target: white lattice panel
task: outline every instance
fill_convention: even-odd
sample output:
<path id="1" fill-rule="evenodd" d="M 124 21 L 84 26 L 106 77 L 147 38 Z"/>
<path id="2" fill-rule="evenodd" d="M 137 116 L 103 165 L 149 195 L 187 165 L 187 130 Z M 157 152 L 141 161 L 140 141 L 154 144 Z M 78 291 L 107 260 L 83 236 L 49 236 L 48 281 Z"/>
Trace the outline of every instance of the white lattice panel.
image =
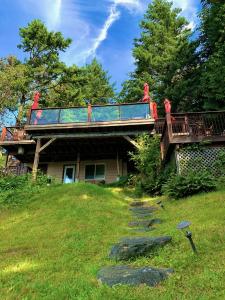
<path id="1" fill-rule="evenodd" d="M 216 169 L 214 165 L 220 151 L 225 149 L 224 147 L 207 147 L 209 148 L 198 149 L 200 150 L 195 150 L 187 149 L 183 148 L 176 151 L 176 155 L 177 169 L 179 174 L 185 174 L 191 171 L 216 171 Z"/>

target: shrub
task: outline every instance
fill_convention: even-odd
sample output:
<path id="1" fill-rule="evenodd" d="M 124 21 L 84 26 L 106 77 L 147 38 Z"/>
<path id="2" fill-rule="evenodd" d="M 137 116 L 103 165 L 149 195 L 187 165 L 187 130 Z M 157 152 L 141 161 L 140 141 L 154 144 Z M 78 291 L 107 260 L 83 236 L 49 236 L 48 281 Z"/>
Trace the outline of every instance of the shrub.
<path id="1" fill-rule="evenodd" d="M 123 187 L 129 185 L 129 181 L 130 175 L 126 175 L 128 176 L 120 176 L 119 180 L 111 183 L 106 184 L 106 186 L 113 187 Z"/>
<path id="2" fill-rule="evenodd" d="M 47 176 L 42 174 L 43 173 L 38 173 L 37 178 L 38 179 L 34 182 L 32 181 L 31 174 L 27 174 L 19 176 L 16 176 L 12 175 L 0 177 L 0 204 L 8 206 L 9 205 L 17 205 L 22 203 L 28 199 L 29 200 L 33 194 L 37 192 L 40 188 L 47 186 L 50 180 L 51 179 Z"/>
<path id="3" fill-rule="evenodd" d="M 191 173 L 185 176 L 180 175 L 172 176 L 166 183 L 163 187 L 163 192 L 171 198 L 173 198 L 177 199 L 182 198 L 199 193 L 203 192 L 207 192 L 211 191 L 216 190 L 216 181 L 214 177 L 210 174 L 207 172 Z"/>
<path id="4" fill-rule="evenodd" d="M 138 147 L 135 153 L 130 153 L 131 158 L 133 161 L 139 173 L 136 177 L 136 189 L 139 194 L 141 190 L 151 195 L 157 195 L 161 194 L 162 185 L 166 182 L 167 179 L 170 175 L 173 170 L 173 167 L 164 169 L 163 170 L 161 162 L 160 145 L 160 138 L 156 135 L 152 137 L 146 134 L 143 134 L 137 139 Z"/>

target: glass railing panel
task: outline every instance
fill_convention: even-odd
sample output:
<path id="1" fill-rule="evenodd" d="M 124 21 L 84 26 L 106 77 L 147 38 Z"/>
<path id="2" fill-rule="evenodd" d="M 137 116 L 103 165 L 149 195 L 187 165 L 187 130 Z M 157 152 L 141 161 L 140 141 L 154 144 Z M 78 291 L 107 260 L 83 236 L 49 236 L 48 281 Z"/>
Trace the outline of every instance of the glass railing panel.
<path id="1" fill-rule="evenodd" d="M 42 109 L 38 110 L 33 110 L 31 114 L 30 124 L 33 125 L 40 125 L 53 124 L 57 124 L 59 121 L 59 109 L 47 109 L 43 110 Z"/>
<path id="2" fill-rule="evenodd" d="M 94 122 L 112 121 L 120 120 L 119 111 L 119 106 L 111 105 L 113 106 L 92 107 L 91 121 Z"/>
<path id="3" fill-rule="evenodd" d="M 120 118 L 121 120 L 138 119 L 146 119 L 150 118 L 150 114 L 149 103 L 145 103 L 143 104 L 124 105 L 121 105 L 120 108 Z"/>
<path id="4" fill-rule="evenodd" d="M 82 108 L 77 108 L 61 109 L 59 121 L 59 123 L 72 123 L 87 122 L 88 120 L 88 109 L 84 107 Z"/>

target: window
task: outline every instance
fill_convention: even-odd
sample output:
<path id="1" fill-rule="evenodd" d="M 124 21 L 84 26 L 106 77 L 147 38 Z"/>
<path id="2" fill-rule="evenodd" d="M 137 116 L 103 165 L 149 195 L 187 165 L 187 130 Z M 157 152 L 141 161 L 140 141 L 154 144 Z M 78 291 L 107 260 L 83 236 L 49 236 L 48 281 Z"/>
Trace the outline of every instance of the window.
<path id="1" fill-rule="evenodd" d="M 66 165 L 68 166 L 64 166 L 63 182 L 64 183 L 70 183 L 74 182 L 75 178 L 75 165 Z"/>
<path id="2" fill-rule="evenodd" d="M 85 170 L 85 179 L 88 180 L 100 180 L 105 179 L 105 165 L 103 164 L 93 164 L 91 165 L 86 165 Z"/>

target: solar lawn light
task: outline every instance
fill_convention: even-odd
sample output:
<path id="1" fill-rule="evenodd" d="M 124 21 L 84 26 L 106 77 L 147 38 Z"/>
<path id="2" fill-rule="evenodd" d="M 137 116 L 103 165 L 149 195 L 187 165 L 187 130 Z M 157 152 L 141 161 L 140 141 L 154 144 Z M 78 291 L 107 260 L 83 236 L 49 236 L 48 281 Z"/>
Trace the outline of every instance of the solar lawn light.
<path id="1" fill-rule="evenodd" d="M 160 200 L 155 203 L 158 205 L 163 209 L 165 209 L 165 208 L 161 200 Z"/>
<path id="2" fill-rule="evenodd" d="M 194 253 L 197 254 L 197 251 L 194 243 L 192 239 L 192 233 L 189 228 L 189 227 L 191 224 L 191 222 L 187 221 L 183 221 L 181 222 L 177 225 L 177 229 L 179 229 L 183 231 L 185 235 L 188 239 L 191 245 L 191 247 Z"/>

